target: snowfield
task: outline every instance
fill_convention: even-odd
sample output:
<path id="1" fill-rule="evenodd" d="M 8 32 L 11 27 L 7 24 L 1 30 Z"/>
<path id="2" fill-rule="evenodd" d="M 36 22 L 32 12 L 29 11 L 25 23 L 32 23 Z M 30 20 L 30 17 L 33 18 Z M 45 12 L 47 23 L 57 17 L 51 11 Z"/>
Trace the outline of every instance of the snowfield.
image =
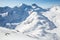
<path id="1" fill-rule="evenodd" d="M 0 40 L 38 40 L 33 38 L 32 38 L 25 35 L 19 32 L 16 32 L 16 31 L 4 28 L 1 28 L 0 26 Z"/>

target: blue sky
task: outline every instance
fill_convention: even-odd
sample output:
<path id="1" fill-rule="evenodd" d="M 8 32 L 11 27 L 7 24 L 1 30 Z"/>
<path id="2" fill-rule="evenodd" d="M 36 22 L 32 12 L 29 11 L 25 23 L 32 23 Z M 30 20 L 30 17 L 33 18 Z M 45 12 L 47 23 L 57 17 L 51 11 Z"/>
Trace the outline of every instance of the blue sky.
<path id="1" fill-rule="evenodd" d="M 0 7 L 3 6 L 1 7 L 8 6 L 12 7 L 17 6 L 22 3 L 24 3 L 30 5 L 34 3 L 35 3 L 40 6 L 45 8 L 50 7 L 54 5 L 60 5 L 60 0 L 0 0 Z"/>

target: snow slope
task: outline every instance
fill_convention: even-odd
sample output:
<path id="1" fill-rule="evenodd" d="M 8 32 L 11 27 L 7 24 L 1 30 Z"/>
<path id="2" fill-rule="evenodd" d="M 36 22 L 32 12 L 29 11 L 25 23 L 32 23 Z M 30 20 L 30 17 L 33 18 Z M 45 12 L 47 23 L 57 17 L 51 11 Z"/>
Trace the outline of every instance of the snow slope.
<path id="1" fill-rule="evenodd" d="M 34 38 L 40 39 L 43 40 L 53 40 L 51 39 L 55 40 L 55 39 L 56 38 L 57 39 L 59 39 L 54 36 L 56 35 L 54 34 L 56 33 L 51 33 L 46 30 L 52 30 L 56 28 L 55 24 L 52 22 L 46 17 L 40 13 L 34 12 L 32 12 L 28 18 L 27 16 L 27 19 L 21 23 L 21 24 L 16 27 L 16 31 L 17 30 L 25 34 Z M 51 37 L 55 37 L 53 38 Z"/>
<path id="2" fill-rule="evenodd" d="M 33 38 L 32 38 L 25 35 L 19 32 L 17 32 L 14 30 L 7 29 L 5 28 L 1 28 L 0 26 L 0 40 L 38 40 Z"/>
<path id="3" fill-rule="evenodd" d="M 48 11 L 43 13 L 43 15 L 44 15 L 50 19 L 50 20 L 54 22 L 54 23 L 57 27 L 57 28 L 51 31 L 48 32 L 54 33 L 53 32 L 57 34 L 59 37 L 60 35 L 60 6 L 55 6 L 53 7 Z"/>
<path id="4" fill-rule="evenodd" d="M 56 26 L 60 26 L 60 20 L 59 22 L 60 18 L 60 6 L 56 6 L 52 7 L 49 11 L 43 13 L 43 15 L 44 15 L 49 18 L 49 20 L 53 21 L 56 25 Z"/>

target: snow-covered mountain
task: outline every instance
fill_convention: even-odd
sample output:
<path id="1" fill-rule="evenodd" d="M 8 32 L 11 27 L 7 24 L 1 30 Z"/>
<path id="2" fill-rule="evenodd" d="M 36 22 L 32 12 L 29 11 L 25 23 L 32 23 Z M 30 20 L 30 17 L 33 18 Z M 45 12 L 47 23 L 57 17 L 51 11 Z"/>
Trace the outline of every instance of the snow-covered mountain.
<path id="1" fill-rule="evenodd" d="M 60 6 L 52 6 L 54 7 L 50 8 L 50 10 L 46 12 L 43 12 L 43 16 L 44 14 L 47 18 L 48 16 L 48 19 L 52 21 L 56 24 L 57 20 L 59 20 L 60 20 L 60 15 L 59 17 L 60 13 Z M 60 22 L 58 21 L 59 22 L 56 26 L 60 24 Z"/>
<path id="2" fill-rule="evenodd" d="M 43 13 L 43 15 L 44 15 L 50 19 L 48 20 L 50 20 L 55 24 L 57 28 L 51 31 L 48 32 L 52 32 L 53 34 L 53 32 L 57 34 L 59 37 L 60 35 L 60 6 L 55 6 L 53 7 L 48 11 Z"/>
<path id="3" fill-rule="evenodd" d="M 53 7 L 47 11 L 45 12 L 32 11 L 32 12 L 30 12 L 30 15 L 26 19 L 25 21 L 23 21 L 21 24 L 16 27 L 16 30 L 20 31 L 21 32 L 29 36 L 33 37 L 33 38 L 37 38 L 37 39 L 44 39 L 44 40 L 46 39 L 46 40 L 59 40 L 59 38 L 60 36 L 58 35 L 59 34 L 59 31 L 58 31 L 59 30 L 59 28 L 57 29 L 58 26 L 56 26 L 60 24 L 60 22 L 58 22 L 59 19 L 59 16 L 55 14 L 59 14 L 60 12 L 59 11 L 60 10 L 59 7 L 56 8 L 56 7 Z M 55 16 L 58 16 L 58 17 L 54 18 Z M 54 18 L 54 20 L 53 19 L 51 19 L 51 17 Z M 54 22 L 54 21 L 57 21 L 57 22 Z M 58 18 L 57 20 L 56 18 Z M 58 31 L 58 34 L 57 31 Z M 58 9 L 59 9 L 59 10 Z M 47 12 L 48 12 L 48 13 Z M 56 19 L 56 20 L 55 19 Z M 58 23 L 58 24 L 57 23 Z"/>
<path id="4" fill-rule="evenodd" d="M 60 19 L 59 19 L 60 18 L 60 12 L 59 11 L 60 11 L 60 7 L 59 6 L 54 6 L 54 7 L 48 9 L 44 9 L 35 4 L 32 4 L 32 5 L 21 4 L 21 6 L 20 7 L 15 6 L 14 8 L 10 8 L 10 7 L 0 7 L 0 26 L 5 27 L 10 29 L 16 29 L 12 32 L 11 30 L 9 30 L 9 31 L 7 30 L 7 31 L 4 31 L 4 29 L 3 29 L 3 33 L 2 30 L 0 30 L 2 32 L 2 35 L 0 34 L 2 37 L 3 38 L 3 35 L 5 34 L 5 32 L 9 32 L 9 33 L 7 33 L 6 35 L 8 35 L 8 38 L 6 38 L 6 40 L 11 39 L 14 40 L 14 39 L 12 39 L 14 36 L 15 38 L 18 37 L 18 39 L 20 40 L 19 38 L 24 35 L 23 34 L 27 35 L 28 36 L 32 38 L 36 38 L 37 40 L 59 40 L 60 39 L 60 36 L 59 35 L 60 35 L 59 31 L 60 32 L 59 30 L 60 30 L 60 27 L 59 27 L 60 26 L 60 22 L 59 21 Z M 15 31 L 19 31 L 19 33 L 13 33 L 13 32 L 15 32 Z M 24 40 L 23 38 L 26 37 L 24 36 L 24 37 L 23 36 L 21 40 Z M 9 36 L 10 35 L 10 32 L 12 33 L 11 36 Z M 25 40 L 29 39 L 32 40 L 32 39 L 28 38 Z M 5 39 L 5 36 L 4 36 L 4 39 L 1 39 L 4 40 Z M 24 33 L 20 35 L 20 33 Z M 17 40 L 16 38 L 15 40 Z M 15 36 L 15 35 L 17 35 Z M 5 29 L 6 30 L 6 29 Z"/>
<path id="5" fill-rule="evenodd" d="M 29 12 L 31 12 L 31 11 L 37 11 L 37 12 L 47 11 L 46 9 L 44 9 L 36 5 L 36 4 L 32 4 L 32 5 L 21 4 L 21 6 L 20 7 L 15 6 L 14 8 L 11 8 L 7 6 L 6 7 L 0 7 L 0 26 L 2 26 L 8 28 L 14 29 L 16 27 L 16 25 L 11 25 L 11 23 L 14 24 L 14 23 L 19 23 L 25 20 L 30 15 Z M 9 23 L 10 25 L 7 25 Z M 34 8 L 35 7 L 35 8 Z M 7 13 L 7 14 L 6 13 Z M 6 15 L 5 15 L 6 14 Z"/>

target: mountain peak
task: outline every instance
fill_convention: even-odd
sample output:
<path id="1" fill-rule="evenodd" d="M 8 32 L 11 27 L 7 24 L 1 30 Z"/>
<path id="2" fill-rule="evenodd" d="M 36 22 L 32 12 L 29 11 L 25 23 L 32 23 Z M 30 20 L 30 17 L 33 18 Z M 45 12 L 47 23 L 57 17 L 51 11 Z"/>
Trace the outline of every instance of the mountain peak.
<path id="1" fill-rule="evenodd" d="M 53 11 L 59 11 L 60 10 L 60 6 L 53 6 L 53 8 L 52 6 L 50 10 Z"/>
<path id="2" fill-rule="evenodd" d="M 32 4 L 32 6 L 38 6 L 36 4 Z"/>
<path id="3" fill-rule="evenodd" d="M 40 7 L 35 4 L 32 4 L 32 8 L 38 8 Z"/>

